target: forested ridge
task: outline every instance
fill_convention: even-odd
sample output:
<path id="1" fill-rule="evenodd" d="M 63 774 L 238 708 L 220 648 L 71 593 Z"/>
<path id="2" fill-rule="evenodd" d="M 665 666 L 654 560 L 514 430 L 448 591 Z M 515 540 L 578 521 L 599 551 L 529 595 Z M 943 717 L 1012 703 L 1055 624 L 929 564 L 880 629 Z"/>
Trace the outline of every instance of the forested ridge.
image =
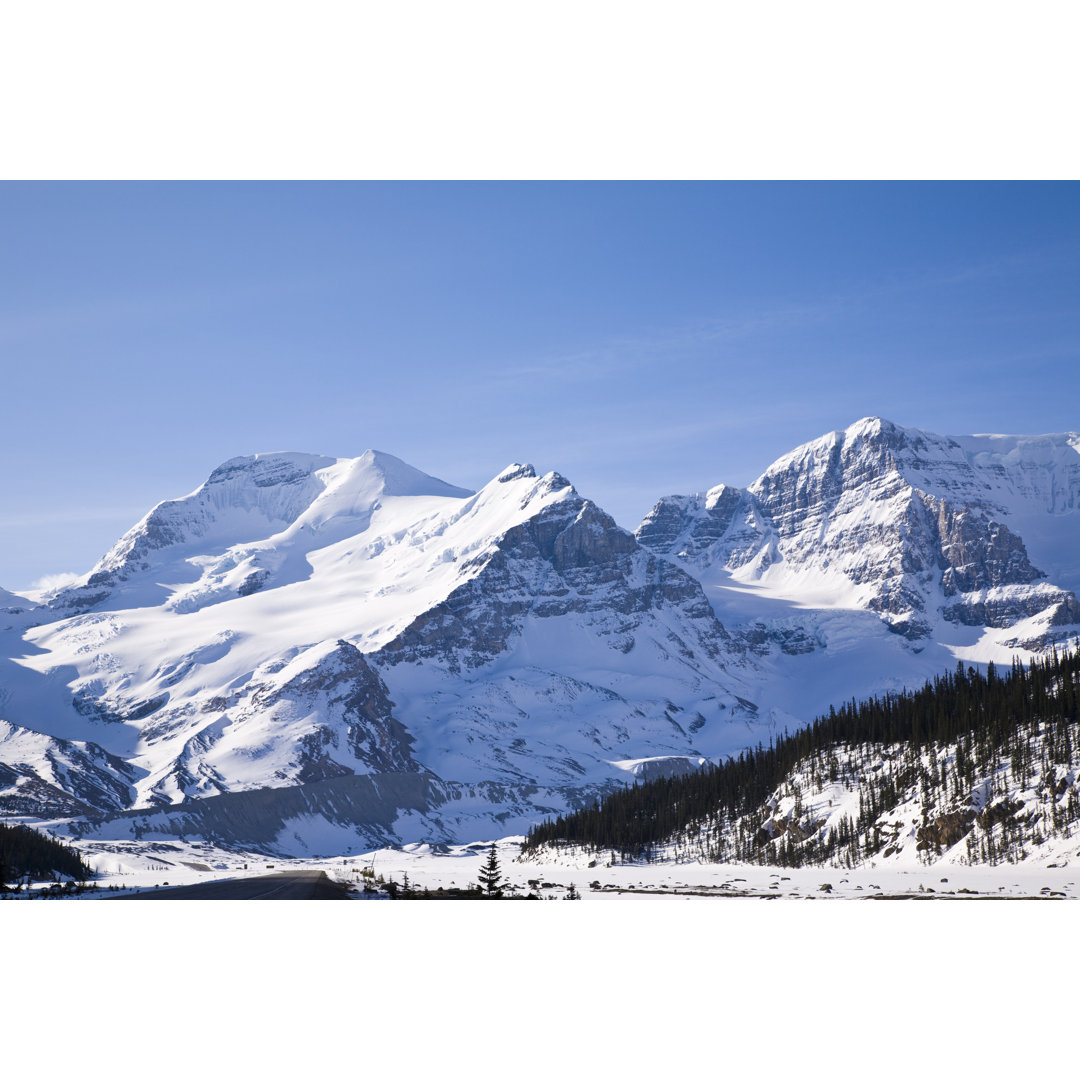
<path id="1" fill-rule="evenodd" d="M 91 875 L 91 870 L 75 850 L 30 828 L 18 825 L 12 826 L 0 824 L 0 886 L 26 874 L 36 880 L 51 878 L 57 874 L 84 881 Z"/>
<path id="2" fill-rule="evenodd" d="M 1050 836 L 1070 836 L 1080 820 L 1077 766 L 1080 762 L 1080 650 L 1050 654 L 1026 667 L 1016 661 L 1003 674 L 990 663 L 985 673 L 962 665 L 915 690 L 835 707 L 802 730 L 690 774 L 635 784 L 579 811 L 536 825 L 524 840 L 525 853 L 550 845 L 576 845 L 592 851 L 608 850 L 624 858 L 682 857 L 795 865 L 833 861 L 852 866 L 870 857 L 894 855 L 908 840 L 930 859 L 965 838 L 970 861 L 1016 860 Z"/>

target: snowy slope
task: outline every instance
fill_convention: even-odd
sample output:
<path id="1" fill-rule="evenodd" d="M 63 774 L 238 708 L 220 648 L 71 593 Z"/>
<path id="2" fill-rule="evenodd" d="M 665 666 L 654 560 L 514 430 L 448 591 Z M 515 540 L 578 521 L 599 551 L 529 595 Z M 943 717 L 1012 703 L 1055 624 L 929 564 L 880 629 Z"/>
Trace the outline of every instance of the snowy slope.
<path id="1" fill-rule="evenodd" d="M 0 633 L 13 630 L 20 631 L 31 625 L 38 620 L 40 610 L 36 602 L 27 597 L 13 593 L 0 587 Z"/>
<path id="2" fill-rule="evenodd" d="M 538 476 L 530 466 L 513 465 L 475 494 L 452 488 L 384 454 L 368 453 L 354 460 L 271 454 L 228 462 L 191 496 L 161 504 L 130 531 L 84 580 L 54 594 L 40 624 L 28 630 L 5 670 L 5 717 L 60 740 L 88 738 L 128 765 L 134 778 L 133 808 L 175 804 L 188 798 L 320 782 L 357 774 L 421 773 L 448 781 L 580 791 L 619 782 L 652 758 L 676 758 L 675 767 L 732 749 L 761 732 L 740 658 L 694 579 L 650 553 L 556 473 Z"/>
<path id="3" fill-rule="evenodd" d="M 25 729 L 0 720 L 0 814 L 39 816 L 43 814 L 59 816 L 77 815 L 89 812 L 122 810 L 129 804 L 134 792 L 135 770 L 121 760 L 110 755 L 92 742 L 69 742 Z"/>

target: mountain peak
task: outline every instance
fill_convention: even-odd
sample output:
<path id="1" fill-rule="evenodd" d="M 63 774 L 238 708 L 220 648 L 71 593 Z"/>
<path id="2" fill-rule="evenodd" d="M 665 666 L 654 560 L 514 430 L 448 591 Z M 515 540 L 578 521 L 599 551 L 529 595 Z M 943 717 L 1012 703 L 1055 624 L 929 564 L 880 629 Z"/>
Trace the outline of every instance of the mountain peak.
<path id="1" fill-rule="evenodd" d="M 458 498 L 466 498 L 474 494 L 471 490 L 455 486 L 424 473 L 391 454 L 370 448 L 353 461 L 357 470 L 372 470 L 382 479 L 383 494 L 391 496 L 433 495 Z"/>
<path id="2" fill-rule="evenodd" d="M 107 599 L 115 586 L 136 576 L 160 586 L 161 567 L 169 566 L 170 585 L 189 579 L 197 561 L 219 557 L 238 547 L 291 544 L 297 535 L 319 536 L 327 543 L 327 529 L 362 532 L 383 498 L 417 496 L 464 499 L 473 493 L 425 474 L 392 455 L 370 449 L 357 458 L 337 458 L 305 453 L 273 452 L 231 458 L 214 469 L 204 484 L 188 495 L 159 503 L 118 541 L 92 570 L 83 583 L 62 591 L 53 599 L 56 609 L 95 607 Z"/>
<path id="3" fill-rule="evenodd" d="M 526 479 L 535 478 L 537 474 L 532 464 L 512 463 L 500 472 L 494 479 L 495 482 L 504 483 L 519 479 Z"/>
<path id="4" fill-rule="evenodd" d="M 848 439 L 894 433 L 902 428 L 890 421 L 877 416 L 866 416 L 852 424 L 842 433 Z"/>
<path id="5" fill-rule="evenodd" d="M 339 459 L 312 454 L 289 452 L 264 452 L 229 459 L 213 470 L 203 487 L 222 484 L 232 480 L 250 481 L 259 487 L 266 487 L 299 482 L 316 471 L 335 465 Z"/>

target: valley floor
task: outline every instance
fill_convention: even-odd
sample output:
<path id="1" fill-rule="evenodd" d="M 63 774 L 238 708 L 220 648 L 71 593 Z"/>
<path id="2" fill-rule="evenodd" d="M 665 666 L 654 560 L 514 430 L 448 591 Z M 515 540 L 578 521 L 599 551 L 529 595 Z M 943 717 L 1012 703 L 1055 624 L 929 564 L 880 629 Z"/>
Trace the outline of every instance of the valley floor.
<path id="1" fill-rule="evenodd" d="M 1080 854 L 1061 855 L 1048 860 L 990 867 L 938 862 L 930 866 L 784 869 L 751 865 L 678 863 L 603 865 L 584 855 L 547 856 L 543 861 L 517 861 L 520 837 L 509 837 L 496 842 L 501 872 L 513 895 L 523 896 L 531 892 L 545 899 L 566 898 L 571 886 L 587 902 L 628 904 L 645 897 L 654 905 L 663 897 L 671 902 L 698 903 L 719 899 L 1080 899 Z M 325 871 L 331 880 L 357 885 L 357 899 L 365 870 L 386 881 L 421 889 L 466 888 L 476 882 L 490 850 L 490 840 L 436 851 L 424 844 L 382 849 L 359 856 L 316 859 L 275 859 L 260 854 L 230 852 L 200 843 L 169 842 L 77 843 L 76 847 L 97 873 L 96 888 L 73 899 L 104 899 L 144 892 L 215 881 L 253 878 L 280 871 Z M 11 898 L 24 898 L 49 888 L 39 883 Z"/>

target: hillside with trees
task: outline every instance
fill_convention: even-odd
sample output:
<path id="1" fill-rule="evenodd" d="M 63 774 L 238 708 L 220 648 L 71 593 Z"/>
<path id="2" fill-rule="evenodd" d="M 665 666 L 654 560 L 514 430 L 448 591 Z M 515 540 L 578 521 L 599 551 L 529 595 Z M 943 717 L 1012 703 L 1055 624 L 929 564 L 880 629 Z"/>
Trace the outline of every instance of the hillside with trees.
<path id="1" fill-rule="evenodd" d="M 1050 841 L 1080 841 L 1080 718 L 1080 651 L 1075 649 L 1000 673 L 991 663 L 985 673 L 962 665 L 918 689 L 833 708 L 805 729 L 695 773 L 637 784 L 582 810 L 539 825 L 528 834 L 522 851 L 537 857 L 546 849 L 571 846 L 623 860 L 698 860 L 795 866 L 825 864 L 851 867 L 876 860 L 953 861 L 990 864 L 1021 861 Z"/>
<path id="2" fill-rule="evenodd" d="M 33 880 L 46 880 L 61 876 L 84 881 L 91 876 L 91 869 L 73 849 L 30 828 L 23 826 L 0 825 L 0 886 L 27 875 Z"/>

